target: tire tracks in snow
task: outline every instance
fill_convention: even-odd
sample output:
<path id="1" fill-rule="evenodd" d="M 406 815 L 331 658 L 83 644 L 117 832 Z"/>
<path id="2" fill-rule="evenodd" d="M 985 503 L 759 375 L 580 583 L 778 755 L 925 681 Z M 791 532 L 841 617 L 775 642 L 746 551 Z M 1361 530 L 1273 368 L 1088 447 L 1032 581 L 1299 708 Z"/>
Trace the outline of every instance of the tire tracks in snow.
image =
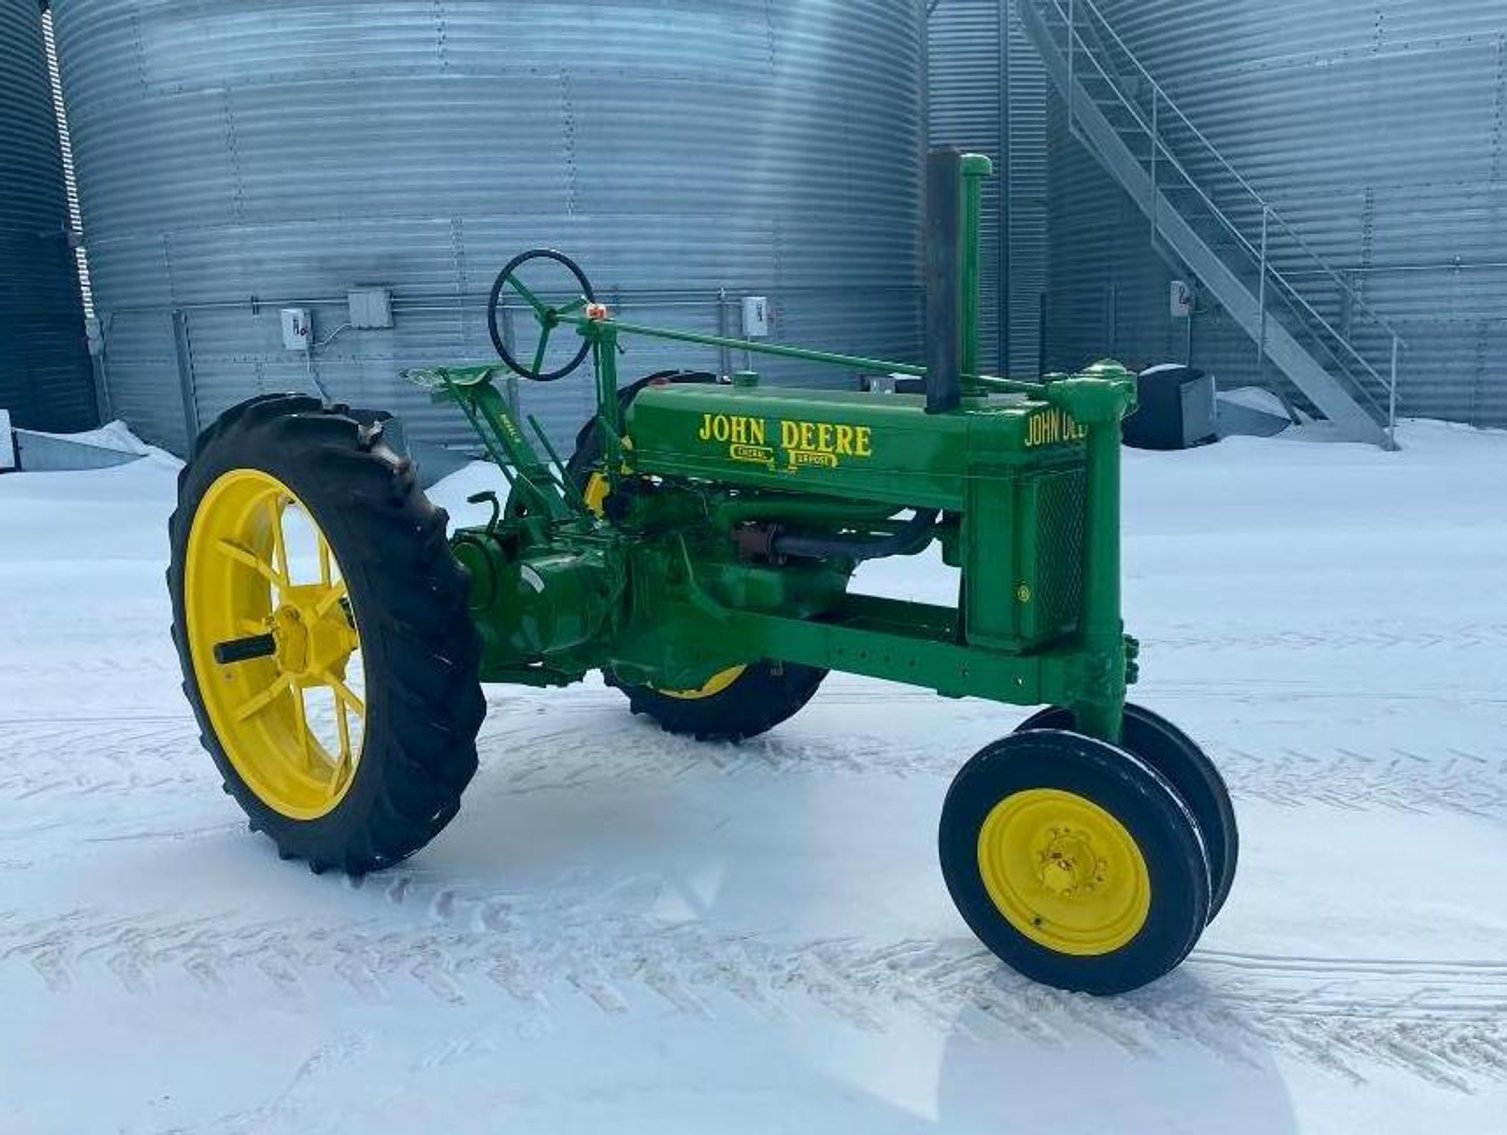
<path id="1" fill-rule="evenodd" d="M 1507 647 L 1507 623 L 1411 623 L 1398 625 L 1341 622 L 1329 624 L 1316 623 L 1299 628 L 1258 629 L 1247 625 L 1231 625 L 1223 628 L 1211 623 L 1160 624 L 1146 632 L 1141 641 L 1148 651 L 1252 652 L 1270 650 L 1295 651 L 1388 651 L 1400 648 L 1413 651 L 1500 650 Z"/>
<path id="2" fill-rule="evenodd" d="M 83 990 L 101 980 L 143 997 L 165 986 L 186 985 L 225 999 L 272 994 L 296 1001 L 330 992 L 380 1004 L 417 995 L 450 1005 L 505 1000 L 531 1035 L 546 1033 L 572 1002 L 614 1017 L 656 1007 L 707 1018 L 740 1012 L 779 1022 L 824 1015 L 863 1030 L 882 1031 L 899 1018 L 920 1019 L 940 1032 L 984 1039 L 1003 1034 L 1065 1051 L 1089 1036 L 1141 1057 L 1190 1043 L 1236 1062 L 1256 1064 L 1265 1052 L 1280 1053 L 1359 1083 L 1385 1068 L 1463 1093 L 1507 1080 L 1507 961 L 1439 961 L 1293 957 L 1209 950 L 1196 952 L 1181 970 L 1151 988 L 1105 1000 L 1038 987 L 1004 969 L 972 940 L 793 940 L 769 934 L 717 932 L 703 923 L 669 924 L 646 914 L 671 886 L 656 877 L 631 878 L 599 891 L 573 884 L 530 895 L 499 894 L 403 873 L 343 884 L 386 915 L 321 926 L 292 920 L 252 922 L 231 914 L 195 918 L 114 916 L 87 909 L 47 920 L 0 914 L 0 971 L 23 969 L 58 994 Z"/>
<path id="3" fill-rule="evenodd" d="M 0 749 L 7 757 L 0 765 L 0 800 L 20 802 L 43 796 L 87 796 L 158 790 L 213 778 L 213 768 L 200 746 L 194 721 L 180 715 L 135 718 L 15 719 L 0 721 Z"/>
<path id="4" fill-rule="evenodd" d="M 572 722 L 509 735 L 484 734 L 481 747 L 484 770 L 478 791 L 503 796 L 563 789 L 587 782 L 635 780 L 651 776 L 677 777 L 708 769 L 727 774 L 853 773 L 950 778 L 972 753 L 936 746 L 916 746 L 911 738 L 855 735 L 841 741 L 807 740 L 792 730 L 732 745 L 699 743 L 665 734 L 645 724 L 603 732 Z M 1386 808 L 1419 813 L 1460 812 L 1480 816 L 1507 812 L 1507 747 L 1480 751 L 1462 747 L 1276 747 L 1265 750 L 1215 742 L 1206 747 L 1235 795 L 1287 806 L 1316 802 L 1351 810 Z"/>
<path id="5" fill-rule="evenodd" d="M 790 728 L 739 744 L 701 743 L 663 733 L 642 719 L 629 719 L 614 691 L 587 690 L 553 704 L 531 699 L 509 699 L 491 714 L 478 742 L 484 771 L 470 791 L 477 796 L 507 797 L 598 784 L 703 774 L 752 775 L 831 774 L 951 777 L 970 754 L 945 746 L 915 743 L 915 738 L 857 734 L 836 741 Z M 1288 806 L 1317 802 L 1341 808 L 1498 815 L 1507 810 L 1507 747 L 1366 745 L 1364 735 L 1347 747 L 1282 745 L 1262 749 L 1214 740 L 1207 747 L 1236 795 Z M 19 803 L 42 799 L 106 800 L 123 794 L 210 793 L 218 780 L 191 718 L 162 717 L 113 720 L 0 720 L 0 801 Z M 871 701 L 867 691 L 834 690 L 820 704 L 827 711 Z M 112 823 L 122 819 L 117 810 L 99 808 Z"/>

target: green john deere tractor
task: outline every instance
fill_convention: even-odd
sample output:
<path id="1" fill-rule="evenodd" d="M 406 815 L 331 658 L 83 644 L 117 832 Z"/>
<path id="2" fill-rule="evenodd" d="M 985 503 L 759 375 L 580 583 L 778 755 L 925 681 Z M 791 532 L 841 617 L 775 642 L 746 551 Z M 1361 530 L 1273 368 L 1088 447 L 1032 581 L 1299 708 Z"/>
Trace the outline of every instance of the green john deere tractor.
<path id="1" fill-rule="evenodd" d="M 596 670 L 663 729 L 710 740 L 751 738 L 799 712 L 833 669 L 1009 704 L 1048 707 L 964 764 L 945 798 L 939 838 L 943 878 L 966 922 L 998 957 L 1027 976 L 1058 987 L 1106 994 L 1138 987 L 1177 966 L 1227 897 L 1235 870 L 1238 834 L 1224 782 L 1199 747 L 1168 721 L 1125 700 L 1139 649 L 1122 624 L 1120 590 L 1120 422 L 1135 407 L 1135 379 L 1112 362 L 1038 384 L 982 375 L 977 362 L 978 216 L 988 159 L 940 149 L 929 159 L 926 366 L 647 327 L 614 319 L 577 265 L 555 251 L 528 251 L 505 267 L 492 292 L 491 325 L 502 364 L 438 367 L 410 374 L 467 419 L 512 488 L 485 525 L 452 533 L 383 434 L 386 417 L 294 394 L 254 399 L 228 412 L 199 438 L 171 524 L 174 636 L 204 741 L 231 793 L 286 858 L 357 874 L 392 866 L 432 840 L 455 814 L 475 768 L 483 682 L 565 687 Z M 924 379 L 911 394 L 766 387 L 751 370 L 726 378 L 676 373 L 620 384 L 619 341 L 640 336 L 799 360 L 811 365 Z M 534 421 L 531 438 L 495 381 L 508 368 L 530 381 L 558 380 L 592 359 L 598 408 L 564 461 Z M 932 549 L 961 576 L 958 603 L 941 606 L 856 594 L 848 585 L 859 563 Z M 498 325 L 505 306 L 532 315 L 539 339 L 531 355 Z M 565 364 L 546 370 L 551 337 L 574 336 Z M 543 270 L 571 276 L 570 295 L 537 284 Z"/>

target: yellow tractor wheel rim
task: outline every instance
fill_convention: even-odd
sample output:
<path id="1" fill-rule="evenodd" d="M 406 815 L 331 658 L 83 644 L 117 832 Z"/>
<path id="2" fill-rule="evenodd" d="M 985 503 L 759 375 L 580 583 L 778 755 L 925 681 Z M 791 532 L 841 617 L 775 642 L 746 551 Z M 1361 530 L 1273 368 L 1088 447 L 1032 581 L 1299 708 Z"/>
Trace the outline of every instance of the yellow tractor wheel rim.
<path id="1" fill-rule="evenodd" d="M 715 674 L 702 687 L 685 690 L 665 690 L 656 688 L 656 692 L 671 698 L 688 701 L 708 699 L 727 690 L 746 672 L 747 666 L 739 665 Z M 607 479 L 601 472 L 592 472 L 583 489 L 584 500 L 591 512 L 600 517 L 604 515 L 604 503 L 611 487 Z"/>
<path id="2" fill-rule="evenodd" d="M 1090 799 L 1059 789 L 1029 789 L 1009 795 L 992 809 L 979 832 L 978 867 L 988 894 L 1002 916 L 1025 937 L 1059 954 L 1096 957 L 1118 950 L 1135 938 L 1147 921 L 1151 898 L 1150 878 L 1145 859 L 1133 836 L 1114 816 Z"/>
<path id="3" fill-rule="evenodd" d="M 674 699 L 687 701 L 708 699 L 725 691 L 740 679 L 747 670 L 747 666 L 739 665 L 723 671 L 715 675 L 699 688 L 686 690 L 664 690 L 656 689 L 657 692 Z"/>
<path id="4" fill-rule="evenodd" d="M 187 546 L 183 597 L 188 642 L 200 695 L 222 749 L 245 784 L 268 807 L 294 820 L 314 820 L 333 812 L 349 791 L 364 748 L 366 678 L 359 634 L 343 573 L 324 533 L 299 497 L 278 479 L 260 470 L 244 469 L 224 473 L 203 496 L 194 517 Z M 276 648 L 261 656 L 222 665 L 216 649 L 271 638 Z"/>

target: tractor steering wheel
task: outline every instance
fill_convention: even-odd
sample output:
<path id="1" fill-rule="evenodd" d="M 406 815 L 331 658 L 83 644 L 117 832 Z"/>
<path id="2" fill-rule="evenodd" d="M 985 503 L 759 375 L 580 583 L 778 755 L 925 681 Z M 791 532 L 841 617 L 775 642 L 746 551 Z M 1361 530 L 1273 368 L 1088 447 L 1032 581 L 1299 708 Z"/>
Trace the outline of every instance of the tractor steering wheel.
<path id="1" fill-rule="evenodd" d="M 584 362 L 591 350 L 591 342 L 583 340 L 580 349 L 567 364 L 555 370 L 546 372 L 544 367 L 551 336 L 564 318 L 576 314 L 595 301 L 593 288 L 581 268 L 571 259 L 560 252 L 548 249 L 533 249 L 518 255 L 503 268 L 493 285 L 488 299 L 488 327 L 492 342 L 503 362 L 518 375 L 533 381 L 552 382 L 570 375 Z M 531 309 L 542 331 L 529 368 L 520 362 L 507 347 L 498 318 L 503 294 L 509 289 L 517 293 Z M 574 278 L 580 289 L 580 295 L 563 306 L 555 307 L 547 303 L 518 276 L 524 265 L 537 260 L 552 261 L 564 267 Z"/>

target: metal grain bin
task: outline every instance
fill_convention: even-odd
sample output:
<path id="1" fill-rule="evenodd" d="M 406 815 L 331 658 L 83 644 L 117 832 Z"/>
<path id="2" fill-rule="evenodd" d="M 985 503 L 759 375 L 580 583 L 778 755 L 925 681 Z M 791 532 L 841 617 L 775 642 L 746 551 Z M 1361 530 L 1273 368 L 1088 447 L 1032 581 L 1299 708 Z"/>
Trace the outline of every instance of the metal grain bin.
<path id="1" fill-rule="evenodd" d="M 58 0 L 56 20 L 97 304 L 106 326 L 108 375 L 117 409 L 151 439 L 181 448 L 187 432 L 246 395 L 322 383 L 340 400 L 397 409 L 420 440 L 460 440 L 458 420 L 394 378 L 401 368 L 440 361 L 490 359 L 483 304 L 493 275 L 516 251 L 544 244 L 571 253 L 627 317 L 738 334 L 743 295 L 770 296 L 776 337 L 834 349 L 912 357 L 919 355 L 923 12 L 919 4 L 884 0 L 574 0 L 568 3 L 435 0 Z M 590 384 L 581 376 L 547 387 L 523 383 L 524 406 L 564 438 L 591 409 Z M 348 290 L 361 284 L 392 288 L 395 327 L 345 332 Z M 634 343 L 622 365 L 630 375 L 676 364 L 723 368 L 743 360 Z M 282 349 L 280 308 L 310 308 L 319 347 L 308 359 Z"/>
<path id="2" fill-rule="evenodd" d="M 1319 5 L 1303 0 L 1095 0 L 1108 22 L 1169 95 L 1227 159 L 1401 335 L 1400 413 L 1507 426 L 1507 7 L 1498 0 L 1337 0 Z M 1165 283 L 1174 275 L 1151 248 L 1144 216 L 1069 136 L 1061 101 L 1054 96 L 1050 361 L 1064 367 L 1117 347 L 1140 363 L 1183 359 L 1185 330 L 1171 319 Z M 1216 308 L 1193 319 L 1193 362 L 1229 383 L 1272 377 L 1258 367 L 1254 345 Z M 1374 324 L 1354 318 L 1341 289 L 1274 237 L 1273 263 L 1303 273 L 1317 308 L 1350 332 L 1368 356 L 1385 358 L 1388 346 Z M 1244 220 L 1259 240 L 1259 214 Z"/>
<path id="3" fill-rule="evenodd" d="M 0 408 L 10 409 L 15 426 L 57 431 L 85 430 L 97 423 L 91 364 L 88 356 L 82 304 L 72 248 L 58 127 L 46 61 L 38 0 L 5 0 L 0 3 Z"/>

